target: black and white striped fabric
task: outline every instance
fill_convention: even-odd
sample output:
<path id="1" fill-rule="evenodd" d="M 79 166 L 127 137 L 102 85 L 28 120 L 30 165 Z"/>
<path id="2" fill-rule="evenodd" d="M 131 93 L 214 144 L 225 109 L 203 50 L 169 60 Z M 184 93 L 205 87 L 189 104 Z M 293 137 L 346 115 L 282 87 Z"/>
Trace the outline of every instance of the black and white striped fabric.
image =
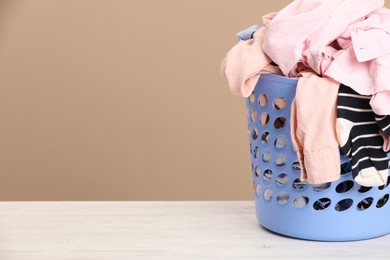
<path id="1" fill-rule="evenodd" d="M 379 127 L 382 131 L 388 135 L 390 135 L 390 116 L 388 115 L 383 116 L 377 115 L 375 113 L 375 118 L 377 122 Z"/>
<path id="2" fill-rule="evenodd" d="M 336 130 L 340 145 L 340 149 L 349 157 L 352 165 L 352 174 L 356 182 L 363 186 L 369 187 L 374 186 L 380 186 L 387 183 L 389 162 L 387 155 L 383 149 L 383 139 L 379 132 L 380 128 L 378 124 L 379 123 L 384 126 L 389 119 L 382 117 L 377 117 L 378 123 L 374 114 L 369 103 L 372 96 L 364 96 L 359 94 L 349 87 L 341 84 L 339 88 L 337 107 L 337 113 Z"/>

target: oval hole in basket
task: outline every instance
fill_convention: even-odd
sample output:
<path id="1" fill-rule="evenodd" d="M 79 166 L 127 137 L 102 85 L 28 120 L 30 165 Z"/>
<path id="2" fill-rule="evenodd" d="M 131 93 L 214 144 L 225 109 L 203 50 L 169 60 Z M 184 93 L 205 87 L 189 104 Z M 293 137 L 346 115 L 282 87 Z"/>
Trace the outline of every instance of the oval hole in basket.
<path id="1" fill-rule="evenodd" d="M 363 211 L 367 209 L 373 204 L 373 200 L 375 200 L 371 197 L 367 197 L 369 198 L 366 198 L 359 202 L 357 206 L 357 210 L 359 211 Z"/>
<path id="2" fill-rule="evenodd" d="M 281 193 L 277 196 L 276 200 L 279 205 L 284 205 L 288 203 L 289 198 L 289 194 L 287 192 L 283 192 Z"/>
<path id="3" fill-rule="evenodd" d="M 264 193 L 264 198 L 266 201 L 270 201 L 272 199 L 273 195 L 273 190 L 269 188 L 265 190 Z"/>
<path id="4" fill-rule="evenodd" d="M 352 206 L 353 202 L 353 200 L 349 198 L 345 199 L 344 199 L 338 202 L 335 207 L 335 210 L 341 212 L 347 210 Z"/>
<path id="5" fill-rule="evenodd" d="M 321 192 L 326 190 L 329 189 L 330 185 L 331 187 L 331 182 L 327 182 L 329 183 L 325 183 L 313 185 L 313 190 L 316 192 Z"/>
<path id="6" fill-rule="evenodd" d="M 302 196 L 295 198 L 293 202 L 294 209 L 295 208 L 300 209 L 306 207 L 309 202 L 309 198 L 305 196 Z"/>
<path id="7" fill-rule="evenodd" d="M 262 186 L 259 184 L 257 184 L 256 187 L 256 192 L 257 196 L 261 196 L 262 190 Z"/>
<path id="8" fill-rule="evenodd" d="M 271 136 L 269 132 L 264 132 L 261 137 L 261 140 L 262 144 L 268 144 L 271 138 Z"/>
<path id="9" fill-rule="evenodd" d="M 279 136 L 275 139 L 274 145 L 276 149 L 283 149 L 287 144 L 287 137 L 283 135 Z"/>
<path id="10" fill-rule="evenodd" d="M 257 146 L 254 148 L 253 155 L 255 159 L 257 159 L 259 155 L 260 151 L 258 147 Z"/>
<path id="11" fill-rule="evenodd" d="M 262 159 L 264 163 L 267 163 L 271 160 L 272 154 L 270 151 L 265 151 L 262 156 Z"/>
<path id="12" fill-rule="evenodd" d="M 354 181 L 350 180 L 349 180 L 342 182 L 337 185 L 335 190 L 336 190 L 337 193 L 345 193 L 349 191 L 353 188 L 354 184 Z"/>
<path id="13" fill-rule="evenodd" d="M 255 171 L 255 177 L 259 177 L 260 175 L 260 167 L 258 166 L 256 166 L 255 169 L 254 173 Z"/>
<path id="14" fill-rule="evenodd" d="M 255 127 L 252 131 L 252 138 L 253 140 L 257 140 L 258 136 L 258 131 Z"/>
<path id="15" fill-rule="evenodd" d="M 363 193 L 364 193 L 369 191 L 373 188 L 371 187 L 360 186 L 358 190 L 358 192 Z"/>
<path id="16" fill-rule="evenodd" d="M 307 187 L 307 182 L 305 182 L 301 181 L 298 177 L 297 179 L 295 179 L 292 185 L 293 187 L 293 189 L 298 190 L 302 190 Z"/>
<path id="17" fill-rule="evenodd" d="M 286 125 L 287 120 L 286 119 L 285 117 L 279 117 L 275 119 L 274 124 L 275 129 L 280 129 L 285 127 Z"/>
<path id="18" fill-rule="evenodd" d="M 254 108 L 251 113 L 251 118 L 252 122 L 255 122 L 257 119 L 257 112 Z"/>
<path id="19" fill-rule="evenodd" d="M 259 98 L 259 103 L 261 107 L 263 107 L 267 106 L 268 102 L 268 96 L 265 94 L 261 94 Z"/>
<path id="20" fill-rule="evenodd" d="M 386 205 L 389 199 L 389 194 L 387 194 L 385 195 L 379 199 L 376 205 L 377 208 L 381 208 Z"/>
<path id="21" fill-rule="evenodd" d="M 280 97 L 278 98 L 274 101 L 273 106 L 276 110 L 283 110 L 285 108 L 286 104 L 287 103 L 285 98 L 284 97 Z"/>
<path id="22" fill-rule="evenodd" d="M 262 126 L 264 126 L 268 124 L 270 119 L 270 118 L 269 114 L 265 112 L 265 113 L 262 114 L 260 118 L 260 122 Z"/>
<path id="23" fill-rule="evenodd" d="M 265 182 L 269 182 L 272 178 L 273 173 L 272 170 L 268 169 L 264 171 L 263 175 L 263 179 Z"/>
<path id="24" fill-rule="evenodd" d="M 288 182 L 288 175 L 284 173 L 280 174 L 276 177 L 276 185 L 279 186 L 286 186 Z"/>
<path id="25" fill-rule="evenodd" d="M 313 203 L 313 208 L 318 211 L 323 210 L 329 207 L 331 203 L 331 200 L 328 198 L 323 198 L 319 199 Z"/>
<path id="26" fill-rule="evenodd" d="M 300 164 L 298 161 L 296 161 L 292 163 L 292 171 L 296 173 L 300 173 L 301 169 Z"/>
<path id="27" fill-rule="evenodd" d="M 256 93 L 252 92 L 249 98 L 250 102 L 253 103 L 255 102 L 255 94 Z"/>
<path id="28" fill-rule="evenodd" d="M 287 163 L 287 155 L 283 154 L 281 154 L 277 156 L 275 160 L 275 165 L 279 167 L 282 167 L 286 165 Z"/>

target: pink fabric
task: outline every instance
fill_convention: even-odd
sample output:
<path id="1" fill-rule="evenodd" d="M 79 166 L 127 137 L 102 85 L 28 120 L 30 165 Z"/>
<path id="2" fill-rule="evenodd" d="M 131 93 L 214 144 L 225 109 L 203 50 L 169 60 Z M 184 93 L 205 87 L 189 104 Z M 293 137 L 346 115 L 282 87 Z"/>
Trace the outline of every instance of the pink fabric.
<path id="1" fill-rule="evenodd" d="M 253 34 L 253 39 L 238 42 L 226 55 L 221 65 L 221 73 L 227 81 L 232 94 L 248 97 L 253 91 L 261 73 L 273 73 L 280 74 L 280 70 L 274 66 L 270 66 L 271 60 L 263 51 L 261 47 L 264 37 L 265 27 L 262 27 Z M 267 26 L 276 14 L 277 13 L 271 13 L 263 16 L 263 24 Z"/>
<path id="2" fill-rule="evenodd" d="M 296 77 L 301 71 L 310 68 L 320 75 L 332 78 L 339 82 L 349 86 L 362 95 L 373 95 L 370 103 L 374 112 L 379 115 L 390 115 L 390 10 L 383 7 L 384 0 L 296 0 L 280 11 L 266 27 L 262 49 L 272 60 L 278 64 L 284 75 L 292 77 Z"/>
<path id="3" fill-rule="evenodd" d="M 279 12 L 267 26 L 263 43 L 263 50 L 273 61 L 277 63 L 285 75 L 293 77 L 299 74 L 297 70 L 298 64 L 302 63 L 308 66 L 317 73 L 321 75 L 326 68 L 326 64 L 330 64 L 331 58 L 337 50 L 330 44 L 347 29 L 349 25 L 384 5 L 384 0 L 317 0 L 295 0 Z"/>
<path id="4" fill-rule="evenodd" d="M 290 121 L 292 142 L 297 152 L 298 159 L 301 166 L 301 180 L 313 184 L 318 184 L 335 181 L 340 178 L 340 162 L 339 145 L 335 129 L 336 125 L 337 101 L 338 88 L 340 84 L 332 79 L 328 78 L 322 78 L 311 72 L 302 72 L 298 82 L 295 98 L 292 103 Z"/>
<path id="5" fill-rule="evenodd" d="M 373 94 L 373 95 L 371 99 L 370 104 L 374 112 L 379 115 L 390 115 L 390 90 L 386 90 Z"/>
<path id="6" fill-rule="evenodd" d="M 385 152 L 389 152 L 390 150 L 390 136 L 381 130 L 380 130 L 379 134 L 381 135 L 384 141 L 383 148 L 383 149 Z"/>
<path id="7" fill-rule="evenodd" d="M 370 104 L 374 112 L 379 115 L 390 115 L 390 41 L 390 10 L 386 8 L 380 8 L 367 16 L 364 20 L 351 25 L 342 36 L 345 47 L 334 56 L 334 60 L 324 74 L 335 79 L 344 84 L 349 86 L 361 95 L 372 95 Z"/>

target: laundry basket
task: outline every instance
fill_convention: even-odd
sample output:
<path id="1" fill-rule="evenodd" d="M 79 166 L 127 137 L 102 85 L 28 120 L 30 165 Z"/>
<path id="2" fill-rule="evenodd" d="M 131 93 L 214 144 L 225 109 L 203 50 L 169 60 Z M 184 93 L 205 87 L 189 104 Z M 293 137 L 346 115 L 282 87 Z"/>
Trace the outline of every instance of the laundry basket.
<path id="1" fill-rule="evenodd" d="M 246 99 L 254 189 L 257 219 L 260 224 L 267 229 L 280 234 L 303 239 L 325 241 L 347 241 L 367 239 L 384 235 L 390 233 L 390 216 L 389 189 L 388 184 L 380 187 L 362 187 L 353 180 L 349 161 L 347 157 L 341 154 L 340 179 L 334 182 L 317 185 L 308 184 L 300 181 L 300 168 L 290 135 L 290 108 L 296 89 L 297 79 L 285 77 L 273 74 L 262 74 L 251 96 Z"/>

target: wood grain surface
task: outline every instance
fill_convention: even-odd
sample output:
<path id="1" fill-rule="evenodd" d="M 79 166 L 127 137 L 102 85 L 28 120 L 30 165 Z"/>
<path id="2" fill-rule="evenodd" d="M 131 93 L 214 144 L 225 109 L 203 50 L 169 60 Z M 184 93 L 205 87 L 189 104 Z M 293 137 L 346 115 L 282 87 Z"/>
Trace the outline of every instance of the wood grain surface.
<path id="1" fill-rule="evenodd" d="M 88 260 L 166 259 L 310 259 L 389 259 L 390 235 L 374 239 L 355 242 L 332 243 L 307 241 L 284 237 L 267 231 L 258 225 L 255 215 L 254 202 L 248 201 L 148 201 L 118 202 L 104 201 L 94 202 L 0 202 L 0 260 L 7 260 Z"/>

